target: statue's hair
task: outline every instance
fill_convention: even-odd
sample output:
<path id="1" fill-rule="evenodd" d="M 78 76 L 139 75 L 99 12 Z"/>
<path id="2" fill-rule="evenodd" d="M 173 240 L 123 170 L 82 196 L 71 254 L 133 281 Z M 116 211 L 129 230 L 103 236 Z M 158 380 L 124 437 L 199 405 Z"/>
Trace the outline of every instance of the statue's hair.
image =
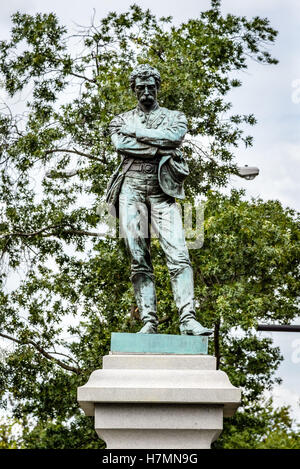
<path id="1" fill-rule="evenodd" d="M 136 66 L 136 67 L 132 72 L 130 76 L 130 85 L 132 90 L 134 91 L 135 89 L 135 85 L 136 79 L 137 77 L 142 78 L 147 78 L 151 76 L 155 79 L 156 85 L 158 89 L 159 89 L 161 81 L 161 77 L 159 71 L 155 68 L 151 66 L 148 64 L 141 64 Z"/>

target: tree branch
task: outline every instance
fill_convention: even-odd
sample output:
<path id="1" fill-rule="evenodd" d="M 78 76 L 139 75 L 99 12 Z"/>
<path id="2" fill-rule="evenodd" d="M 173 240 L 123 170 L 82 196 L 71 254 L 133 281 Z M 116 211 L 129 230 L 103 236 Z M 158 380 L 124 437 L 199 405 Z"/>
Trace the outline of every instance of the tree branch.
<path id="1" fill-rule="evenodd" d="M 76 176 L 79 172 L 78 170 L 64 171 L 66 172 L 60 171 L 58 171 L 54 169 L 47 171 L 45 175 L 48 178 L 54 179 L 61 178 L 70 178 Z"/>
<path id="2" fill-rule="evenodd" d="M 64 369 L 68 371 L 70 371 L 77 374 L 80 374 L 82 370 L 79 368 L 74 367 L 66 364 L 60 360 L 56 358 L 51 355 L 42 347 L 31 339 L 26 340 L 28 341 L 23 342 L 20 340 L 2 333 L 0 333 L 0 336 L 7 339 L 17 343 L 20 345 L 31 345 L 42 355 L 49 360 L 53 361 L 58 365 Z"/>
<path id="3" fill-rule="evenodd" d="M 91 79 L 83 75 L 77 74 L 73 72 L 70 72 L 69 74 L 78 78 L 80 78 L 84 80 L 88 81 L 95 84 L 96 82 L 96 80 L 95 79 Z"/>
<path id="4" fill-rule="evenodd" d="M 160 318 L 158 322 L 160 323 L 158 324 L 162 324 L 167 322 L 171 320 L 171 317 L 168 315 L 163 316 L 161 319 Z"/>
<path id="5" fill-rule="evenodd" d="M 0 235 L 0 237 L 8 237 L 13 236 L 28 237 L 35 236 L 44 232 L 45 231 L 49 230 L 47 229 L 58 228 L 62 226 L 63 225 L 50 225 L 33 232 L 24 232 L 20 231 L 12 232 L 7 232 Z"/>
<path id="6" fill-rule="evenodd" d="M 103 235 L 102 233 L 90 232 L 84 230 L 80 230 L 72 229 L 73 230 L 68 230 L 62 231 L 58 233 L 52 233 L 44 236 L 55 236 L 59 234 L 71 234 L 83 236 L 102 237 L 103 237 Z"/>
<path id="7" fill-rule="evenodd" d="M 103 237 L 103 234 L 101 233 L 85 231 L 86 230 L 73 229 L 54 232 L 51 233 L 41 234 L 50 229 L 54 229 L 61 228 L 68 225 L 49 225 L 49 226 L 42 228 L 41 229 L 34 232 L 21 232 L 23 231 L 10 232 L 4 233 L 0 235 L 0 238 L 10 237 L 14 236 L 18 237 L 31 237 L 36 236 L 40 234 L 44 237 L 56 236 L 60 234 L 71 234 L 84 236 Z"/>
<path id="8" fill-rule="evenodd" d="M 9 238 L 13 236 L 18 236 L 22 238 L 30 238 L 34 236 L 42 235 L 42 237 L 46 238 L 50 236 L 56 236 L 62 234 L 71 234 L 83 236 L 90 236 L 103 237 L 103 233 L 98 233 L 74 228 L 72 224 L 68 223 L 64 223 L 59 225 L 49 225 L 44 227 L 39 230 L 28 232 L 20 231 L 16 231 L 10 232 L 8 231 L 0 234 L 0 238 Z M 59 229 L 60 227 L 60 231 L 56 231 L 49 233 L 43 234 L 45 231 Z M 71 229 L 63 229 L 68 226 Z M 5 248 L 7 244 L 6 242 Z"/>
<path id="9" fill-rule="evenodd" d="M 90 159 L 98 161 L 103 163 L 104 162 L 103 159 L 97 157 L 88 153 L 85 153 L 78 150 L 65 149 L 61 148 L 62 149 L 57 148 L 55 149 L 50 149 L 45 151 L 46 156 L 48 154 L 59 152 L 63 152 L 76 154 L 80 156 L 83 156 Z"/>

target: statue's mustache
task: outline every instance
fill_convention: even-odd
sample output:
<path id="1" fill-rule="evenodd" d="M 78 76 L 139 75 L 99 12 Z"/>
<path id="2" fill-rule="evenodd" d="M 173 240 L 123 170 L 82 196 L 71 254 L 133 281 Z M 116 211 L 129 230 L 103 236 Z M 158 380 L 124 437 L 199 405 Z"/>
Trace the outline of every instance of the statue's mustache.
<path id="1" fill-rule="evenodd" d="M 147 100 L 145 99 L 149 100 L 149 99 L 153 100 L 154 99 L 152 95 L 142 95 L 141 98 L 141 100 Z"/>

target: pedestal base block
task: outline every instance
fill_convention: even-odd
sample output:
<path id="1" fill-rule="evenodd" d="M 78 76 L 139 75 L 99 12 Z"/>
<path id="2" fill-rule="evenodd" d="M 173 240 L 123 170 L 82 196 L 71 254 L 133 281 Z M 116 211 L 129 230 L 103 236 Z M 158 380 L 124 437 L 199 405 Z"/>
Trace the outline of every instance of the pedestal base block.
<path id="1" fill-rule="evenodd" d="M 99 436 L 107 443 L 107 447 L 111 449 L 193 449 L 209 449 L 212 442 L 216 440 L 221 432 L 223 424 L 223 406 L 179 405 L 144 405 L 140 404 L 118 405 L 104 405 L 96 404 L 95 409 L 95 428 Z"/>
<path id="2" fill-rule="evenodd" d="M 233 415 L 240 402 L 240 390 L 232 386 L 226 374 L 216 368 L 215 358 L 211 356 L 190 354 L 141 354 L 115 353 L 103 357 L 103 369 L 94 371 L 87 384 L 78 389 L 78 400 L 85 413 L 95 417 L 95 429 L 100 437 L 105 441 L 108 449 L 201 449 L 210 448 L 211 443 L 217 439 L 223 429 L 223 417 Z"/>

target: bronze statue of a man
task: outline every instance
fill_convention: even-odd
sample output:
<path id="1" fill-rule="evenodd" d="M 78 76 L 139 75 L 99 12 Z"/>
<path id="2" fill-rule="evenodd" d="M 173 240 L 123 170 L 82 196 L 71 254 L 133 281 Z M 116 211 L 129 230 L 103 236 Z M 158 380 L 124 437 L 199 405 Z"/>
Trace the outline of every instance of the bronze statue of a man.
<path id="1" fill-rule="evenodd" d="M 160 107 L 157 102 L 157 95 L 160 85 L 160 75 L 158 70 L 146 64 L 136 66 L 130 77 L 131 87 L 138 101 L 136 108 L 115 117 L 110 124 L 110 133 L 113 144 L 122 157 L 122 162 L 109 183 L 107 194 L 107 202 L 115 206 L 120 219 L 120 228 L 131 258 L 131 278 L 140 315 L 144 325 L 139 332 L 147 334 L 157 333 L 157 304 L 153 271 L 150 252 L 150 223 L 158 238 L 165 255 L 170 275 L 174 299 L 179 312 L 181 334 L 200 335 L 210 335 L 211 331 L 200 324 L 195 318 L 193 273 L 185 240 L 181 217 L 175 198 L 184 199 L 183 181 L 189 173 L 180 148 L 187 130 L 187 122 L 184 113 Z"/>

